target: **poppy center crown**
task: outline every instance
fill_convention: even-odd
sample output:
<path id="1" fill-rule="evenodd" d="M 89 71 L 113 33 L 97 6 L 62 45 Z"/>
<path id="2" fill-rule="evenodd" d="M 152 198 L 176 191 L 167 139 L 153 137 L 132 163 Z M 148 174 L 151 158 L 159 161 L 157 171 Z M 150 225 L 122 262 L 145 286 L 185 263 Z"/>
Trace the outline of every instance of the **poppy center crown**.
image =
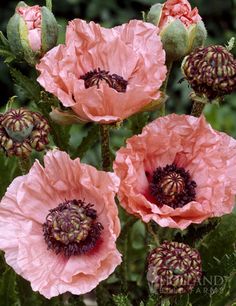
<path id="1" fill-rule="evenodd" d="M 114 89 L 118 92 L 126 92 L 126 90 L 128 83 L 124 78 L 116 74 L 110 74 L 109 71 L 103 70 L 99 68 L 90 71 L 80 77 L 80 79 L 84 80 L 85 89 L 90 87 L 95 86 L 99 89 L 100 82 L 104 82 Z"/>
<path id="2" fill-rule="evenodd" d="M 73 199 L 75 200 L 66 201 L 55 208 L 50 210 L 46 218 L 46 221 L 43 225 L 43 230 L 44 238 L 48 246 L 48 249 L 52 249 L 56 253 L 62 253 L 66 256 L 68 256 L 86 253 L 94 248 L 101 234 L 103 228 L 102 223 L 96 222 L 97 216 L 97 211 L 91 207 L 94 205 L 88 204 L 82 201 Z"/>
<path id="3" fill-rule="evenodd" d="M 152 195 L 156 198 L 157 202 L 161 205 L 165 204 L 173 208 L 182 207 L 188 203 L 195 200 L 196 193 L 195 188 L 196 190 L 196 182 L 191 179 L 190 175 L 184 168 L 178 167 L 174 164 L 170 165 L 163 167 L 158 167 L 153 173 L 152 179 L 150 185 L 150 191 Z"/>

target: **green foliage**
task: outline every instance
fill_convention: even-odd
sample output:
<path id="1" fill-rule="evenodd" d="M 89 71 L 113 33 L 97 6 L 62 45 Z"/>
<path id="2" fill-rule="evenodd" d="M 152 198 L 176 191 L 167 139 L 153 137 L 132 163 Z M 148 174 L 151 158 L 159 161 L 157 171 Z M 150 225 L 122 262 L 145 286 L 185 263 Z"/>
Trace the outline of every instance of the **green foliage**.
<path id="1" fill-rule="evenodd" d="M 9 67 L 9 70 L 12 77 L 14 81 L 17 85 L 21 87 L 22 90 L 26 93 L 28 98 L 33 101 L 37 101 L 36 102 L 40 100 L 40 85 L 34 80 L 29 78 L 21 73 L 22 72 L 12 67 Z"/>
<path id="2" fill-rule="evenodd" d="M 129 301 L 128 297 L 122 294 L 118 294 L 120 295 L 113 295 L 113 300 L 116 306 L 132 306 L 131 302 Z"/>
<path id="3" fill-rule="evenodd" d="M 15 306 L 19 305 L 19 298 L 17 293 L 16 284 L 16 274 L 12 269 L 8 267 L 1 276 L 0 281 L 0 305 L 3 306 Z"/>
<path id="4" fill-rule="evenodd" d="M 0 152 L 0 175 L 1 173 L 0 180 L 0 200 L 4 194 L 5 193 L 7 188 L 14 178 L 20 174 L 20 171 L 18 167 L 18 163 L 17 158 L 11 157 L 13 158 L 6 158 L 3 152 Z"/>

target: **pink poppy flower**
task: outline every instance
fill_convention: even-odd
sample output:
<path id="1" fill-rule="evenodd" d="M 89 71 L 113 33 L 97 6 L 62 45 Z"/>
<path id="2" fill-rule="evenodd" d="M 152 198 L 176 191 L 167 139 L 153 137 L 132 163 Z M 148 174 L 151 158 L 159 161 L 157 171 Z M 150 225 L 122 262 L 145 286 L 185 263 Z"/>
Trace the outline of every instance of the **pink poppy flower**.
<path id="1" fill-rule="evenodd" d="M 42 21 L 41 14 L 41 8 L 38 4 L 34 6 L 21 6 L 16 9 L 16 11 L 24 20 L 27 26 L 28 32 L 28 37 L 30 45 L 33 51 L 39 51 L 41 48 L 41 43 L 42 45 L 41 38 L 41 19 Z"/>
<path id="2" fill-rule="evenodd" d="M 41 74 L 38 79 L 39 83 L 48 91 L 57 96 L 65 107 L 71 107 L 82 121 L 93 121 L 103 123 L 109 123 L 122 120 L 139 111 L 151 101 L 160 97 L 160 88 L 166 76 L 165 55 L 160 38 L 157 34 L 157 28 L 151 24 L 136 20 L 132 20 L 127 24 L 109 29 L 103 28 L 93 22 L 88 23 L 78 18 L 69 23 L 66 34 L 66 45 L 60 45 L 49 51 L 41 60 L 37 67 Z"/>
<path id="3" fill-rule="evenodd" d="M 164 3 L 160 21 L 158 26 L 159 26 L 161 30 L 165 27 L 172 21 L 179 19 L 187 28 L 191 25 L 193 24 L 197 24 L 202 19 L 200 15 L 198 14 L 198 10 L 197 8 L 191 9 L 191 7 L 190 3 L 186 0 L 168 0 Z"/>
<path id="4" fill-rule="evenodd" d="M 121 262 L 121 256 L 116 247 L 115 241 L 120 231 L 120 225 L 114 197 L 119 185 L 119 180 L 114 174 L 98 171 L 94 167 L 80 163 L 79 159 L 71 160 L 66 153 L 58 151 L 51 151 L 44 157 L 44 168 L 36 161 L 27 175 L 16 178 L 9 187 L 1 202 L 0 209 L 0 248 L 5 251 L 6 262 L 20 275 L 31 282 L 32 289 L 39 292 L 46 297 L 50 298 L 68 291 L 74 294 L 83 294 L 95 288 L 99 282 L 107 278 Z"/>
<path id="5" fill-rule="evenodd" d="M 121 205 L 130 213 L 140 218 L 145 222 L 154 221 L 163 227 L 168 227 L 184 229 L 192 223 L 200 223 L 210 217 L 220 216 L 230 213 L 234 206 L 236 190 L 236 141 L 227 135 L 213 130 L 203 117 L 197 118 L 190 116 L 173 114 L 158 119 L 146 126 L 141 134 L 128 139 L 126 148 L 122 148 L 118 151 L 114 166 L 115 173 L 120 177 L 121 181 L 120 189 L 118 193 Z"/>

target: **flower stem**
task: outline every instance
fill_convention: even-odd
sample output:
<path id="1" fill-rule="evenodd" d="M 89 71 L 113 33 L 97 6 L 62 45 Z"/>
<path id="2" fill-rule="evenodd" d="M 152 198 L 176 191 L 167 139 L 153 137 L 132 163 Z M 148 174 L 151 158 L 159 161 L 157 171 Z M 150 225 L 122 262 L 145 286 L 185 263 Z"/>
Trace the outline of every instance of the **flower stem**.
<path id="1" fill-rule="evenodd" d="M 174 62 L 166 62 L 167 69 L 167 73 L 166 78 L 161 88 L 161 91 L 165 94 L 167 89 L 170 73 L 172 69 L 173 63 Z M 166 111 L 165 108 L 165 104 L 164 102 L 160 109 L 160 114 L 161 116 L 165 116 Z"/>
<path id="2" fill-rule="evenodd" d="M 193 106 L 191 111 L 191 115 L 196 117 L 200 117 L 204 109 L 205 105 L 206 104 L 198 101 L 194 101 Z"/>
<path id="3" fill-rule="evenodd" d="M 31 166 L 30 159 L 30 157 L 27 158 L 23 157 L 19 157 L 18 160 L 19 167 L 23 176 L 24 174 L 25 176 L 26 172 L 27 174 Z"/>
<path id="4" fill-rule="evenodd" d="M 103 124 L 100 125 L 101 144 L 102 164 L 102 167 L 104 171 L 110 171 L 111 165 L 111 160 L 109 142 L 109 125 Z"/>
<path id="5" fill-rule="evenodd" d="M 160 242 L 156 233 L 154 232 L 151 222 L 150 222 L 148 223 L 147 224 L 147 229 L 149 233 L 150 233 L 152 237 L 154 242 L 155 242 L 156 246 L 159 246 L 160 244 Z"/>

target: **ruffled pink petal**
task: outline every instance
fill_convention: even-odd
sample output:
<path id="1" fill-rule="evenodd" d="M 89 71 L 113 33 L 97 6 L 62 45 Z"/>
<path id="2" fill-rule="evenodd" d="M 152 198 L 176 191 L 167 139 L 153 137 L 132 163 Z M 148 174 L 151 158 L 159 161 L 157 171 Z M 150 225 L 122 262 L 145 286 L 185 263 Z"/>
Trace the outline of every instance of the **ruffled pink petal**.
<path id="1" fill-rule="evenodd" d="M 82 20 L 76 19 L 69 24 L 67 29 L 66 40 L 66 45 L 54 48 L 43 57 L 37 67 L 41 74 L 38 79 L 39 83 L 48 91 L 52 93 L 58 97 L 64 106 L 71 107 L 80 119 L 84 121 L 94 121 L 102 123 L 109 123 L 122 120 L 139 111 L 154 99 L 158 99 L 160 95 L 159 90 L 166 76 L 165 55 L 156 27 L 150 24 L 140 21 L 134 20 L 125 25 L 109 29 L 105 29 L 92 22 L 88 24 Z M 112 88 L 104 81 L 100 81 L 98 85 L 86 88 L 82 78 L 85 74 L 99 68 L 102 70 L 109 71 L 109 74 L 116 74 L 128 82 L 126 92 L 119 92 Z"/>
<path id="2" fill-rule="evenodd" d="M 79 159 L 71 160 L 67 154 L 56 150 L 47 153 L 44 159 L 44 168 L 36 161 L 31 169 L 29 174 L 15 179 L 9 187 L 1 202 L 0 211 L 0 248 L 4 250 L 7 263 L 13 267 L 16 272 L 31 282 L 33 290 L 38 291 L 46 297 L 51 298 L 67 291 L 77 294 L 83 294 L 95 288 L 99 282 L 107 278 L 121 261 L 121 256 L 116 247 L 115 242 L 120 232 L 120 225 L 117 208 L 114 199 L 120 183 L 118 177 L 114 174 L 96 170 L 94 167 L 81 164 Z M 42 225 L 45 221 L 50 209 L 54 208 L 66 200 L 78 198 L 93 204 L 98 216 L 97 220 L 103 225 L 100 241 L 96 247 L 89 252 L 82 255 L 66 258 L 60 255 L 56 255 L 53 251 L 48 250 L 43 235 Z"/>
<path id="3" fill-rule="evenodd" d="M 183 229 L 192 223 L 200 223 L 209 217 L 220 216 L 231 212 L 234 206 L 234 202 L 236 173 L 236 141 L 227 135 L 213 130 L 203 117 L 197 118 L 190 116 L 172 114 L 168 116 L 157 119 L 145 127 L 140 135 L 131 137 L 127 142 L 126 148 L 122 148 L 118 151 L 114 166 L 115 173 L 121 178 L 121 184 L 119 192 L 119 198 L 122 206 L 130 213 L 139 217 L 145 222 L 153 220 L 162 226 L 166 226 Z M 174 163 L 180 167 L 184 167 L 190 174 L 192 179 L 197 183 L 196 194 L 196 201 L 189 203 L 183 207 L 174 209 L 166 205 L 159 207 L 150 195 L 147 174 L 152 175 L 153 171 L 158 167 L 162 167 Z"/>
<path id="4" fill-rule="evenodd" d="M 20 14 L 24 20 L 26 24 L 28 31 L 28 35 L 29 43 L 33 51 L 39 51 L 41 48 L 41 43 L 42 45 L 41 38 L 41 10 L 40 6 L 36 5 L 34 6 L 18 7 L 16 10 L 18 14 Z"/>
<path id="5" fill-rule="evenodd" d="M 164 3 L 161 18 L 159 22 L 158 26 L 161 30 L 166 27 L 169 23 L 177 19 L 179 19 L 187 28 L 193 24 L 199 23 L 198 22 L 202 19 L 200 15 L 198 14 L 198 10 L 197 8 L 191 9 L 191 7 L 190 3 L 186 0 L 168 0 Z"/>

